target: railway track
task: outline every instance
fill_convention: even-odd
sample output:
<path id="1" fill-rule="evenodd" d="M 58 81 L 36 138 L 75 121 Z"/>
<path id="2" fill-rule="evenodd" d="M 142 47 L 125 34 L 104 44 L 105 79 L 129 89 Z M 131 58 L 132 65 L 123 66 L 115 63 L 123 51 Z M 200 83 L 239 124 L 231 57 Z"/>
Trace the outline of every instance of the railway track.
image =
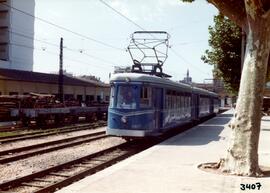
<path id="1" fill-rule="evenodd" d="M 61 149 L 71 147 L 85 143 L 109 137 L 105 135 L 105 131 L 102 131 L 93 133 L 73 137 L 52 141 L 38 144 L 27 146 L 17 148 L 3 151 L 0 151 L 0 164 L 2 164 L 15 161 L 29 157 L 42 154 L 47 153 Z"/>
<path id="2" fill-rule="evenodd" d="M 86 176 L 93 174 L 122 160 L 140 151 L 149 147 L 149 145 L 137 145 L 131 142 L 126 142 L 95 153 L 55 166 L 46 169 L 38 172 L 8 181 L 0 184 L 0 189 L 2 193 L 9 192 L 20 192 L 43 193 L 54 192 L 55 190 L 65 186 Z"/>
<path id="3" fill-rule="evenodd" d="M 44 133 L 52 131 L 60 130 L 71 129 L 77 126 L 78 127 L 83 127 L 92 124 L 79 124 L 81 125 L 76 125 L 60 127 L 43 129 L 30 129 L 27 127 L 22 127 L 16 130 L 12 130 L 12 129 L 5 131 L 1 131 L 0 129 L 0 132 L 8 132 L 13 134 L 14 135 L 6 136 L 2 136 L 1 135 L 0 140 L 4 139 L 20 137 L 25 136 L 37 134 Z M 15 134 L 18 133 L 20 134 Z"/>
<path id="4" fill-rule="evenodd" d="M 55 166 L 27 175 L 17 178 L 12 180 L 6 181 L 0 184 L 0 193 L 13 193 L 17 192 L 24 193 L 42 193 L 53 192 L 58 189 L 62 187 L 66 186 L 86 176 L 91 175 L 122 160 L 126 158 L 165 140 L 188 129 L 194 125 L 192 124 L 188 124 L 179 130 L 178 129 L 170 132 L 166 134 L 162 137 L 154 140 L 138 141 L 131 141 L 117 145 L 101 151 Z"/>
<path id="5" fill-rule="evenodd" d="M 70 132 L 77 131 L 85 130 L 90 128 L 94 128 L 103 126 L 107 126 L 105 122 L 97 122 L 99 123 L 95 123 L 80 125 L 78 125 L 67 127 L 52 129 L 47 129 L 45 130 L 28 133 L 21 134 L 17 135 L 0 137 L 0 144 L 8 143 L 17 141 L 22 140 L 32 139 L 36 138 L 45 137 L 57 134 L 62 134 Z"/>

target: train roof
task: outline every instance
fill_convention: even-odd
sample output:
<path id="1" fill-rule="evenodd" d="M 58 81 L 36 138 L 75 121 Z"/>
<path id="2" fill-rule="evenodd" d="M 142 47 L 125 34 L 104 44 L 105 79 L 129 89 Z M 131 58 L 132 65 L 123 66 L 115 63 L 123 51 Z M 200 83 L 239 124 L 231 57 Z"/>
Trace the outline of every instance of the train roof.
<path id="1" fill-rule="evenodd" d="M 196 87 L 192 87 L 193 91 L 200 94 L 205 94 L 213 96 L 216 96 L 217 98 L 218 94 L 204 89 Z"/>
<path id="2" fill-rule="evenodd" d="M 216 96 L 218 96 L 216 93 L 203 89 L 179 82 L 176 82 L 169 79 L 157 77 L 157 76 L 145 74 L 135 73 L 116 73 L 111 76 L 110 81 L 111 83 L 117 81 L 128 81 L 126 80 L 134 81 L 152 83 L 157 84 L 161 84 L 166 85 L 172 87 L 180 87 L 191 92 L 192 91 L 201 94 Z"/>

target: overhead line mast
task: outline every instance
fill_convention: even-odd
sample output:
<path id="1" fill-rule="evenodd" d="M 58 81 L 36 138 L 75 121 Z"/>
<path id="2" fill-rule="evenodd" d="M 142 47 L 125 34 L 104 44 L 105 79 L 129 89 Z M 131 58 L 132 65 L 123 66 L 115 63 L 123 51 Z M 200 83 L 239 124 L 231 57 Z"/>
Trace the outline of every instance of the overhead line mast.
<path id="1" fill-rule="evenodd" d="M 64 101 L 63 86 L 63 39 L 61 36 L 60 43 L 60 47 L 59 62 L 59 77 L 58 81 L 59 85 L 58 91 L 59 97 L 60 102 L 63 102 Z"/>

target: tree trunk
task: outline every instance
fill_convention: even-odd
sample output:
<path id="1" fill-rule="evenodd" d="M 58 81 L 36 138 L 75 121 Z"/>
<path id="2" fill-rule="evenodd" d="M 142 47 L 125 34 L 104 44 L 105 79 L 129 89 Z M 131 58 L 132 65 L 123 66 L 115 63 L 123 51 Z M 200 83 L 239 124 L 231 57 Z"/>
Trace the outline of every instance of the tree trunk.
<path id="1" fill-rule="evenodd" d="M 233 118 L 228 126 L 232 131 L 229 147 L 227 151 L 227 155 L 221 167 L 222 171 L 238 175 L 253 176 L 260 175 L 261 171 L 258 164 L 258 146 L 260 130 L 261 116 L 261 109 L 263 98 L 263 93 L 264 89 L 270 46 L 270 26 L 267 20 L 262 19 L 252 22 L 249 26 L 246 49 L 246 51 L 239 92 L 236 108 Z"/>

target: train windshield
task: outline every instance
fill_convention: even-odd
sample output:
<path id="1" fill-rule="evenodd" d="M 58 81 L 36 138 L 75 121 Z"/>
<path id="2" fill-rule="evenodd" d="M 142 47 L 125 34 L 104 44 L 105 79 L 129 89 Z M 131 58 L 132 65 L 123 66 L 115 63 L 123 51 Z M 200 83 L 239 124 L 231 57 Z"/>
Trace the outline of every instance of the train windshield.
<path id="1" fill-rule="evenodd" d="M 136 109 L 137 104 L 136 100 L 136 96 L 138 92 L 138 86 L 134 85 L 130 85 L 126 86 L 118 86 L 116 106 L 116 108 L 127 109 Z"/>

